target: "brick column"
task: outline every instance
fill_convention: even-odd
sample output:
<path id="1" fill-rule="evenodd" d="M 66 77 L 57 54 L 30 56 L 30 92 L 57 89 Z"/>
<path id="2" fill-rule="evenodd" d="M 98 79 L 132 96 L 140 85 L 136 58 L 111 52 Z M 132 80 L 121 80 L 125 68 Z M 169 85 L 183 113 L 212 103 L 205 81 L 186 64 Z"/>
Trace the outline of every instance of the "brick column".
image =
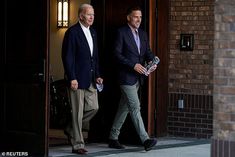
<path id="1" fill-rule="evenodd" d="M 214 119 L 213 124 L 213 134 L 211 150 L 211 157 L 235 157 L 235 0 L 215 0 L 215 31 L 214 54 L 214 111 L 213 115 Z"/>

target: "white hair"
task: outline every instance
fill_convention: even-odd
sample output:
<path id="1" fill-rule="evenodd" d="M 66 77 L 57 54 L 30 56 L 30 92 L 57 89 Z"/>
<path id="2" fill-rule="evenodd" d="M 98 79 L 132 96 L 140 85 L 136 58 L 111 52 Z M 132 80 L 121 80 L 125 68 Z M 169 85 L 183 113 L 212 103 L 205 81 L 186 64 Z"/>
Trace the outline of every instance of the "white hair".
<path id="1" fill-rule="evenodd" d="M 92 8 L 93 10 L 93 6 L 89 4 L 83 3 L 85 4 L 82 4 L 79 8 L 78 13 L 79 17 L 81 13 L 87 8 Z"/>

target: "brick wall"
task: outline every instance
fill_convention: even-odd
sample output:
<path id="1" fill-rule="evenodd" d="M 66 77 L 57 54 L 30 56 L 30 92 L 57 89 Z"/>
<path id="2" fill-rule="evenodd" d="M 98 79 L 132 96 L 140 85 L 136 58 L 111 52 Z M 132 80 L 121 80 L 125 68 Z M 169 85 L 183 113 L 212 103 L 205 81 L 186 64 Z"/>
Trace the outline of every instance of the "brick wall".
<path id="1" fill-rule="evenodd" d="M 168 118 L 168 133 L 171 135 L 185 137 L 205 138 L 207 139 L 211 137 L 213 129 L 212 125 L 213 117 L 213 96 L 203 95 L 179 94 L 176 94 L 172 93 L 169 96 Z M 178 108 L 178 100 L 184 100 L 184 107 L 182 108 Z"/>
<path id="2" fill-rule="evenodd" d="M 212 97 L 213 91 L 213 52 L 214 30 L 214 0 L 170 0 L 170 26 L 169 30 L 170 34 L 169 43 L 169 86 L 168 121 L 168 134 L 176 136 L 180 136 L 210 138 L 212 134 L 212 121 L 213 101 Z M 180 51 L 179 43 L 180 41 L 180 34 L 194 34 L 194 44 L 193 51 Z M 184 100 L 184 109 L 178 109 L 178 100 L 180 99 Z"/>
<path id="3" fill-rule="evenodd" d="M 214 54 L 214 102 L 214 114 L 212 146 L 211 157 L 235 157 L 235 94 L 235 33 L 235 0 L 217 0 L 215 3 L 215 31 Z"/>

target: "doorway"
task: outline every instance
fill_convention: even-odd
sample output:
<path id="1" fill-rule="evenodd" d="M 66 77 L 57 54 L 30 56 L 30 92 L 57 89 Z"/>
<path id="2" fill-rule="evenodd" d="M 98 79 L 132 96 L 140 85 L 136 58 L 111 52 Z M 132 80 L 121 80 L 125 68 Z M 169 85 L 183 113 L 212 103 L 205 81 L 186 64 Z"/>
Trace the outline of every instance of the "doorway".
<path id="1" fill-rule="evenodd" d="M 126 18 L 125 13 L 128 6 L 133 5 L 138 5 L 142 7 L 143 11 L 143 19 L 141 27 L 149 33 L 150 43 L 153 50 L 159 57 L 161 60 L 161 64 L 158 69 L 156 75 L 149 79 L 145 84 L 140 93 L 142 105 L 142 114 L 144 122 L 148 131 L 151 136 L 163 136 L 167 134 L 166 128 L 167 108 L 167 52 L 167 45 L 168 39 L 167 35 L 168 21 L 168 1 L 163 1 L 151 0 L 147 1 L 143 0 L 137 0 L 106 1 L 104 0 L 100 1 L 94 0 L 89 1 L 94 7 L 96 16 L 94 25 L 99 37 L 99 44 L 100 60 L 105 82 L 104 91 L 99 94 L 99 100 L 100 108 L 98 114 L 91 121 L 91 128 L 89 134 L 89 139 L 93 142 L 106 142 L 108 138 L 109 133 L 116 110 L 118 105 L 120 94 L 117 78 L 117 69 L 113 63 L 113 59 L 111 53 L 115 30 L 126 22 Z M 130 118 L 128 118 L 122 130 L 121 138 L 124 143 L 140 143 L 139 139 L 132 125 Z M 66 138 L 63 133 L 63 130 L 54 130 L 53 135 L 63 139 L 65 143 L 67 143 Z M 62 63 L 53 62 L 52 70 L 57 71 L 62 69 Z M 59 35 L 61 40 L 63 39 L 63 35 L 66 29 L 55 30 Z M 56 52 L 58 56 L 55 60 L 60 60 L 60 54 L 61 50 L 58 48 L 62 45 L 58 45 Z M 77 4 L 69 4 L 72 6 L 73 12 L 77 13 Z M 78 19 L 74 17 L 70 17 L 73 19 Z M 155 16 L 157 11 L 158 17 Z M 111 102 L 107 99 L 112 99 Z M 162 39 L 158 41 L 159 37 Z M 124 6 L 123 4 L 129 4 Z M 57 16 L 52 14 L 51 16 Z M 75 24 L 75 21 L 71 22 Z"/>
<path id="2" fill-rule="evenodd" d="M 93 133 L 91 131 L 91 137 L 94 138 L 100 137 L 103 139 L 107 139 L 119 101 L 120 93 L 117 78 L 117 68 L 114 63 L 114 59 L 112 56 L 112 50 L 116 29 L 126 23 L 126 18 L 125 14 L 128 7 L 137 5 L 141 7 L 143 16 L 142 21 L 141 28 L 145 30 L 148 34 L 151 48 L 154 53 L 160 58 L 161 62 L 155 75 L 150 76 L 140 91 L 141 105 L 142 103 L 141 110 L 142 116 L 147 130 L 150 136 L 154 136 L 158 137 L 167 135 L 167 113 L 168 91 L 168 25 L 169 1 L 147 0 L 137 0 L 103 1 L 90 0 L 95 9 L 96 17 L 94 25 L 98 33 L 99 38 L 101 67 L 103 67 L 105 82 L 106 80 L 105 91 L 100 96 L 100 102 L 101 108 L 99 113 L 93 121 L 93 125 L 96 131 Z M 140 142 L 132 125 L 130 118 L 129 117 L 124 125 L 121 139 L 125 142 Z M 112 103 L 106 98 L 112 98 Z M 97 128 L 101 129 L 97 131 Z"/>

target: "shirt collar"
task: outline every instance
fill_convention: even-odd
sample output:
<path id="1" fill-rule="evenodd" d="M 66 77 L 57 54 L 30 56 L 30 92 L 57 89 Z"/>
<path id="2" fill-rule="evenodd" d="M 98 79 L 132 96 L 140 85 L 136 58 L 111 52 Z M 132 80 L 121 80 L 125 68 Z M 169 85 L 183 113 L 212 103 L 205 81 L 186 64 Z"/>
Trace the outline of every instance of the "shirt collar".
<path id="1" fill-rule="evenodd" d="M 131 25 L 128 24 L 128 25 L 130 28 L 133 34 L 134 33 L 135 33 L 136 30 L 138 33 L 138 29 L 134 29 Z"/>
<path id="2" fill-rule="evenodd" d="M 90 27 L 85 27 L 79 20 L 80 25 L 83 30 L 89 30 Z"/>

